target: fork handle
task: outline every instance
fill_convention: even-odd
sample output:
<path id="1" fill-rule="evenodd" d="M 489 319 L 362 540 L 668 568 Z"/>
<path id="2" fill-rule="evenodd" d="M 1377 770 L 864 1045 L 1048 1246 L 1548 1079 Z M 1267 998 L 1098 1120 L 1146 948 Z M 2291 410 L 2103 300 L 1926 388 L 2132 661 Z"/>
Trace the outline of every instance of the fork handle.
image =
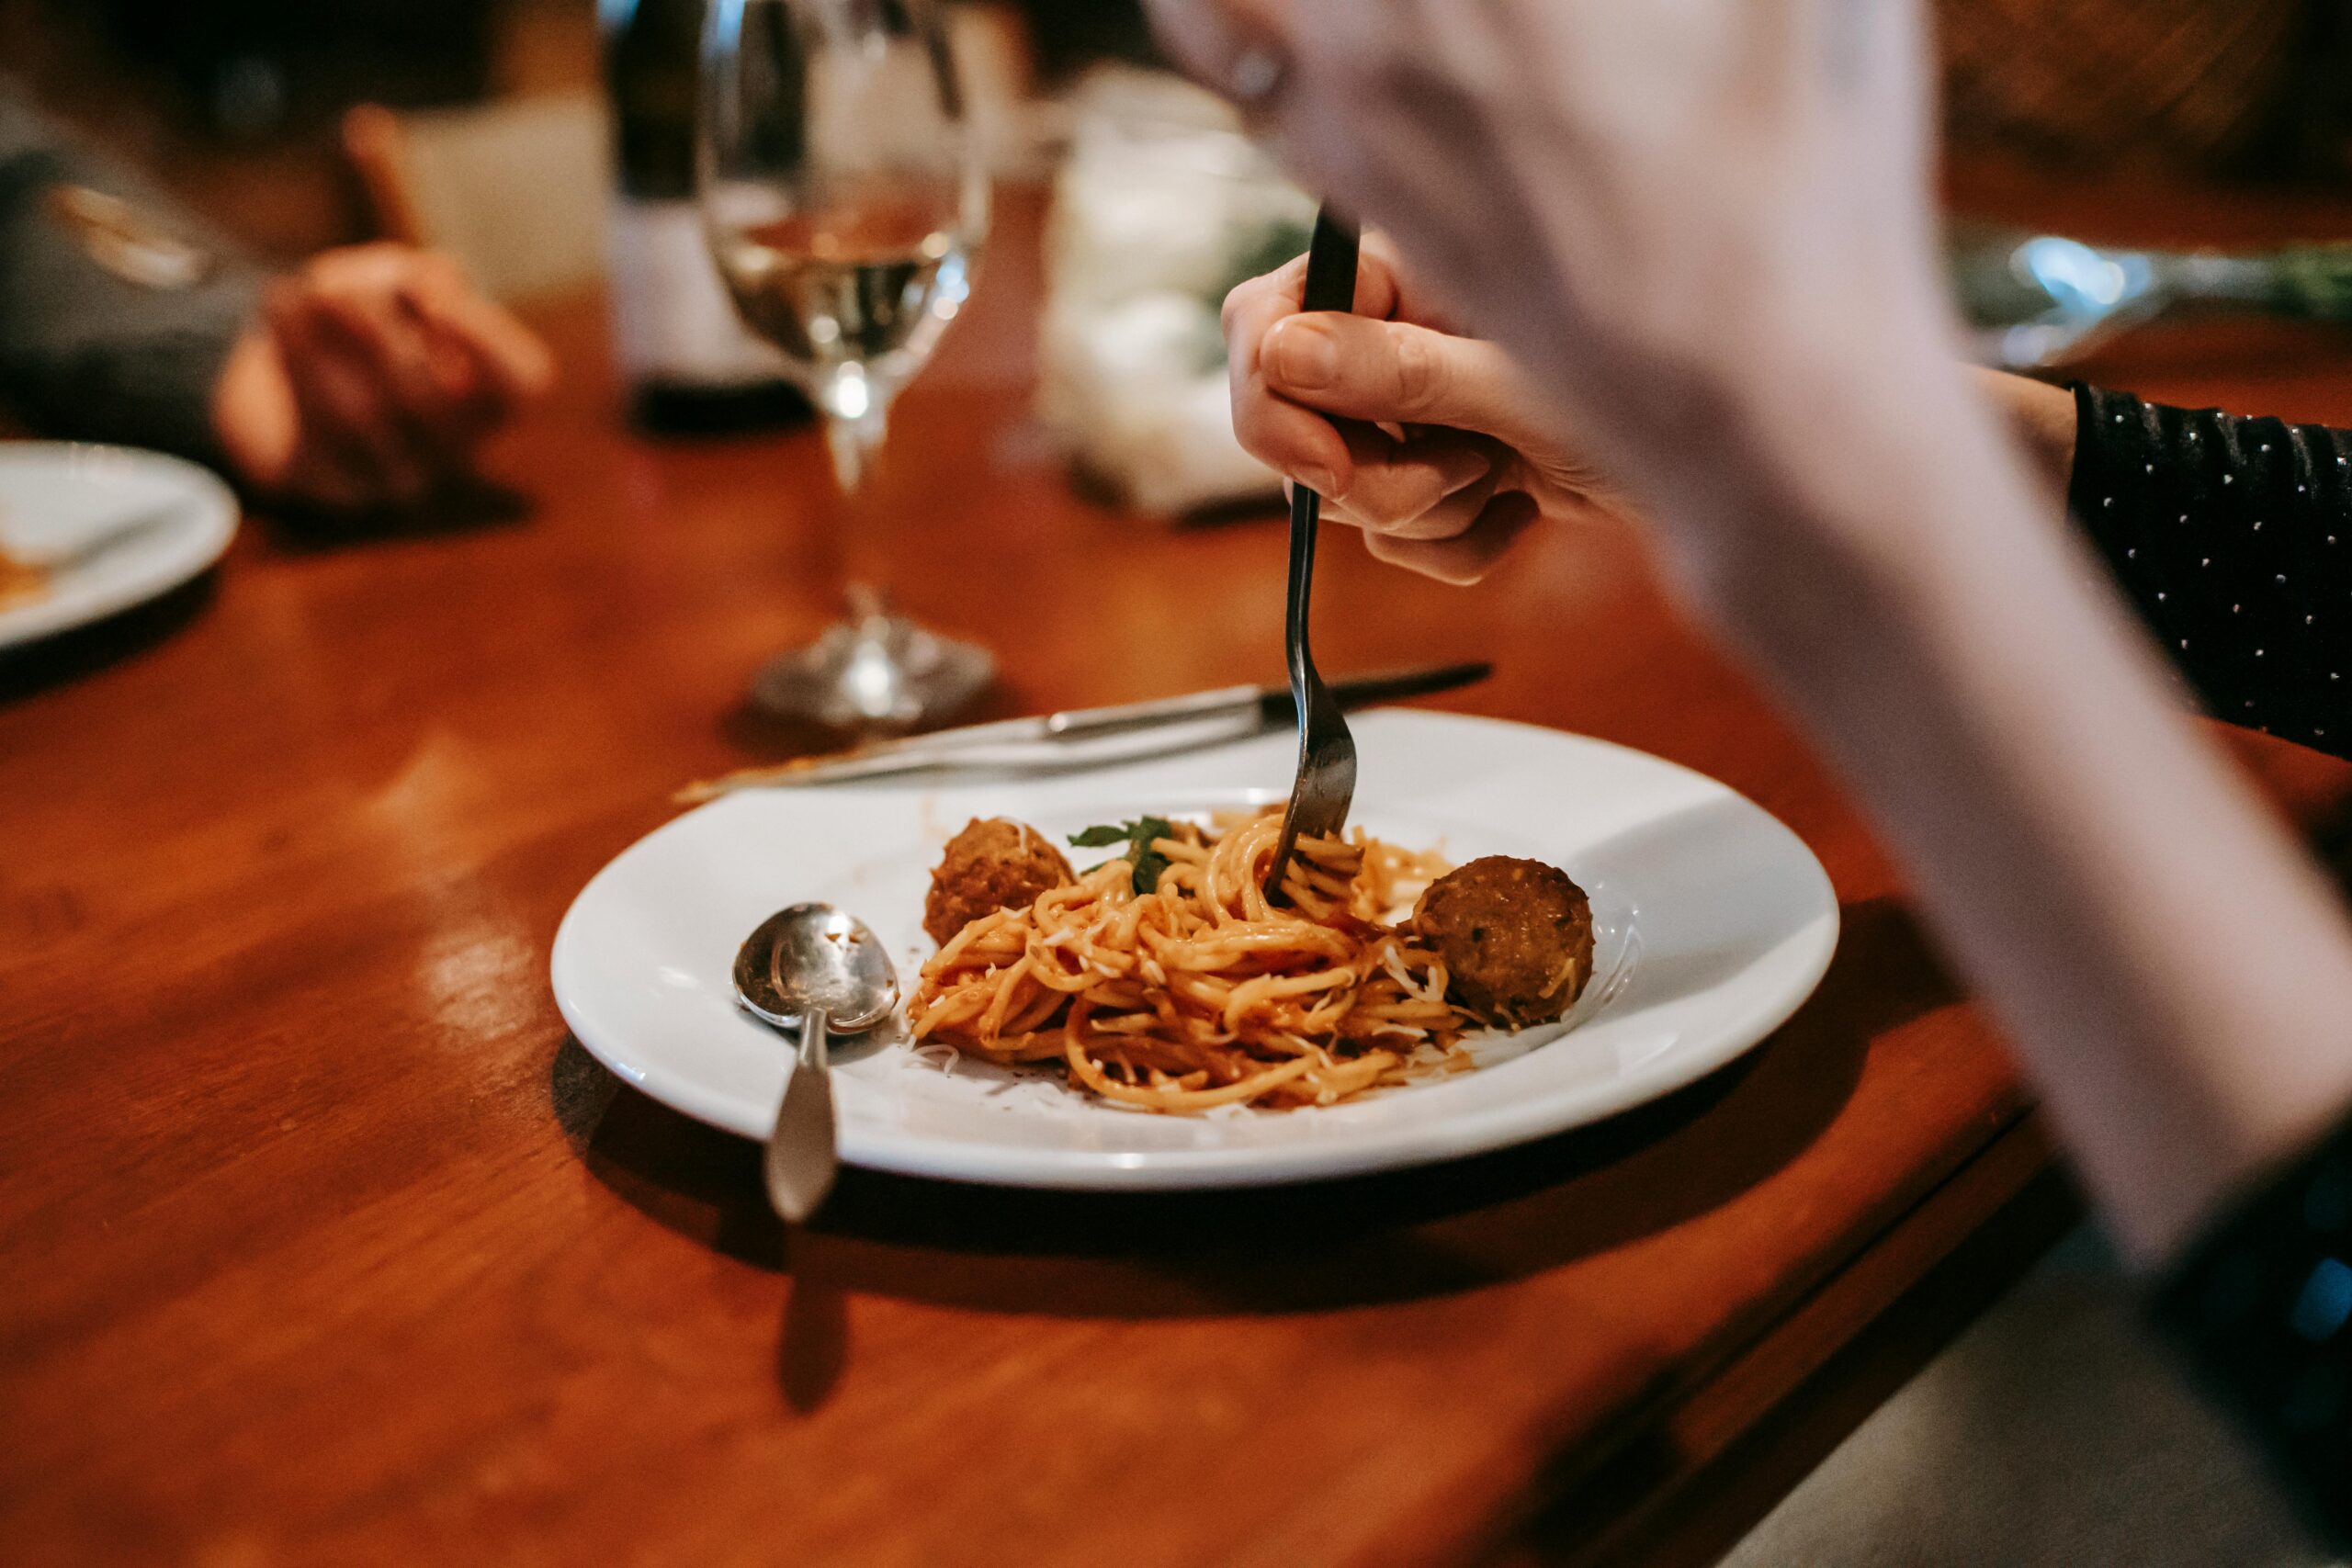
<path id="1" fill-rule="evenodd" d="M 1303 288 L 1302 310 L 1351 313 L 1358 276 L 1360 235 L 1352 224 L 1336 213 L 1328 204 L 1318 209 L 1310 242 L 1306 276 Z"/>
<path id="2" fill-rule="evenodd" d="M 1295 712 L 1303 736 L 1307 722 L 1311 683 L 1315 673 L 1309 639 L 1309 623 L 1316 550 L 1319 529 L 1320 494 L 1303 485 L 1295 485 L 1291 501 L 1285 635 L 1288 675 Z"/>
<path id="3" fill-rule="evenodd" d="M 1285 635 L 1288 673 L 1300 735 L 1299 779 L 1304 780 L 1310 760 L 1306 749 L 1314 719 L 1312 697 L 1319 683 L 1312 660 L 1309 633 L 1312 586 L 1321 497 L 1308 486 L 1294 483 L 1291 499 Z M 1351 312 L 1357 281 L 1360 238 L 1354 227 L 1326 205 L 1318 209 L 1310 243 L 1301 306 L 1304 310 Z M 1267 897 L 1282 903 L 1281 884 L 1296 840 L 1296 784 L 1265 886 Z"/>
<path id="4" fill-rule="evenodd" d="M 1321 497 L 1307 486 L 1294 484 L 1291 509 L 1286 630 L 1290 682 L 1303 735 L 1308 708 L 1308 681 L 1313 669 L 1307 634 Z M 1360 239 L 1355 228 L 1326 205 L 1318 209 L 1309 246 L 1306 275 L 1302 294 L 1302 310 L 1351 312 L 1358 271 Z"/>
<path id="5" fill-rule="evenodd" d="M 1321 497 L 1306 485 L 1295 485 L 1292 493 L 1286 624 L 1289 674 L 1294 700 L 1304 734 L 1308 704 L 1308 678 L 1313 669 L 1307 634 Z M 1301 306 L 1305 311 L 1351 312 L 1357 279 L 1360 241 L 1356 229 L 1326 205 L 1318 210 L 1311 238 Z"/>
<path id="6" fill-rule="evenodd" d="M 1307 649 L 1307 603 L 1315 587 L 1315 530 L 1322 517 L 1322 498 L 1303 484 L 1291 486 L 1291 595 L 1284 615 L 1284 631 L 1291 653 L 1291 701 L 1296 704 L 1303 729 L 1307 710 L 1307 671 L 1316 667 Z M 1297 302 L 1302 310 L 1355 310 L 1355 265 L 1361 243 L 1354 226 L 1327 205 L 1315 211 L 1315 237 L 1307 241 L 1307 281 Z"/>

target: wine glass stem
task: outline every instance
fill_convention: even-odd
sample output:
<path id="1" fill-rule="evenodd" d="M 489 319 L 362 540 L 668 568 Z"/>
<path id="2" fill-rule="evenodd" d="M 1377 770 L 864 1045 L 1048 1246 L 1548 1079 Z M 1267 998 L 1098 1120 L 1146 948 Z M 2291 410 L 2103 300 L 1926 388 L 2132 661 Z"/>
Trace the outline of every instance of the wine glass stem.
<path id="1" fill-rule="evenodd" d="M 887 434 L 887 408 L 877 402 L 853 415 L 829 412 L 825 417 L 826 436 L 837 480 L 845 502 L 854 502 L 872 469 Z"/>
<path id="2" fill-rule="evenodd" d="M 825 434 L 839 489 L 833 528 L 840 553 L 841 584 L 851 624 L 864 632 L 878 628 L 887 611 L 887 596 L 881 586 L 869 580 L 865 570 L 873 564 L 863 539 L 865 508 L 869 504 L 866 486 L 886 434 L 887 407 L 878 400 L 849 415 L 828 409 L 823 415 Z"/>

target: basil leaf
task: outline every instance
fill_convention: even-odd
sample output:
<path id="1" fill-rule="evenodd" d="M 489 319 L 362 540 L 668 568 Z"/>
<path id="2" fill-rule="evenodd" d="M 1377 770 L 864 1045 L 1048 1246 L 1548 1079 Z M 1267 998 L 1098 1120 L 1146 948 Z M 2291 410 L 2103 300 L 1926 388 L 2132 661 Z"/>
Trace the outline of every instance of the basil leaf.
<path id="1" fill-rule="evenodd" d="M 1132 885 L 1137 894 L 1148 894 L 1155 891 L 1160 875 L 1170 864 L 1169 857 L 1149 847 L 1155 840 L 1173 837 L 1173 828 L 1168 820 L 1155 817 L 1145 817 L 1131 824 L 1131 841 L 1135 853 Z"/>
<path id="2" fill-rule="evenodd" d="M 1070 836 L 1069 842 L 1077 847 L 1097 848 L 1124 844 L 1132 865 L 1131 885 L 1139 895 L 1154 892 L 1160 874 L 1170 864 L 1168 857 L 1149 848 L 1156 840 L 1175 837 L 1175 829 L 1168 819 L 1148 815 L 1116 826 L 1096 824 Z"/>

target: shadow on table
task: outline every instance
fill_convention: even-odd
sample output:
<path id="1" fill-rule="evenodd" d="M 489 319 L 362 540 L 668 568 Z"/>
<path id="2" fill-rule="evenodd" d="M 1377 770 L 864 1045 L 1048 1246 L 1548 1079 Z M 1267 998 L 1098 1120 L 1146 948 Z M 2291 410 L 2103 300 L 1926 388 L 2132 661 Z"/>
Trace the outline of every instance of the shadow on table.
<path id="1" fill-rule="evenodd" d="M 156 647 L 197 620 L 214 599 L 220 569 L 215 567 L 177 588 L 89 625 L 67 630 L 18 649 L 0 649 L 0 704 L 6 704 L 82 678 Z M 531 516 L 533 503 L 526 494 L 494 485 L 468 486 L 419 509 L 352 513 L 263 512 L 245 515 L 284 554 L 320 553 L 388 542 L 476 532 L 522 524 Z"/>
<path id="2" fill-rule="evenodd" d="M 768 712 L 746 697 L 722 716 L 718 728 L 723 738 L 758 764 L 821 754 L 847 748 L 855 742 L 849 734 L 814 721 L 789 717 Z"/>
<path id="3" fill-rule="evenodd" d="M 787 1235 L 764 1204 L 757 1145 L 693 1121 L 619 1084 L 575 1042 L 566 1040 L 550 1072 L 557 1115 L 594 1176 L 662 1224 L 755 1266 L 792 1272 L 817 1304 L 841 1292 L 874 1292 L 985 1311 L 1108 1317 L 1313 1311 L 1454 1292 L 1529 1275 L 1669 1227 L 1726 1202 L 1792 1160 L 1835 1118 L 1858 1082 L 1869 1040 L 1958 998 L 1904 909 L 1884 899 L 1849 908 L 1839 953 L 1814 1001 L 1758 1049 L 1672 1096 L 1591 1126 L 1483 1156 L 1396 1173 L 1277 1188 L 1195 1193 L 1080 1193 L 978 1187 L 847 1168 L 818 1226 Z"/>
<path id="4" fill-rule="evenodd" d="M 156 647 L 194 622 L 213 601 L 218 572 L 209 570 L 190 581 L 155 598 L 90 625 L 65 631 L 17 649 L 0 650 L 0 705 L 12 702 L 85 677 Z"/>
<path id="5" fill-rule="evenodd" d="M 460 484 L 415 505 L 348 511 L 268 508 L 250 515 L 276 548 L 289 555 L 337 552 L 356 547 L 484 532 L 524 525 L 534 515 L 535 502 L 529 493 L 487 481 Z"/>
<path id="6" fill-rule="evenodd" d="M 747 695 L 720 717 L 720 736 L 759 764 L 822 754 L 854 748 L 865 736 L 810 719 L 785 716 L 760 706 Z M 1018 694 L 999 680 L 968 707 L 952 716 L 956 726 L 981 723 L 1024 716 L 1028 712 Z"/>

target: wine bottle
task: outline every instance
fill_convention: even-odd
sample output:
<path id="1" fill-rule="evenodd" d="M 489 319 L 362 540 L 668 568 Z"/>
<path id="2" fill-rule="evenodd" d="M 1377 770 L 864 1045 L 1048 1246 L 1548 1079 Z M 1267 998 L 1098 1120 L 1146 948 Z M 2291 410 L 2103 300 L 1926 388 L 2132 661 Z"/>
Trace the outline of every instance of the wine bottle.
<path id="1" fill-rule="evenodd" d="M 607 248 L 616 348 L 634 421 L 650 430 L 684 433 L 754 428 L 808 417 L 809 409 L 776 351 L 744 328 L 715 265 L 695 197 L 695 146 L 699 39 L 707 0 L 599 0 L 605 86 L 610 100 L 616 185 L 607 216 Z"/>

